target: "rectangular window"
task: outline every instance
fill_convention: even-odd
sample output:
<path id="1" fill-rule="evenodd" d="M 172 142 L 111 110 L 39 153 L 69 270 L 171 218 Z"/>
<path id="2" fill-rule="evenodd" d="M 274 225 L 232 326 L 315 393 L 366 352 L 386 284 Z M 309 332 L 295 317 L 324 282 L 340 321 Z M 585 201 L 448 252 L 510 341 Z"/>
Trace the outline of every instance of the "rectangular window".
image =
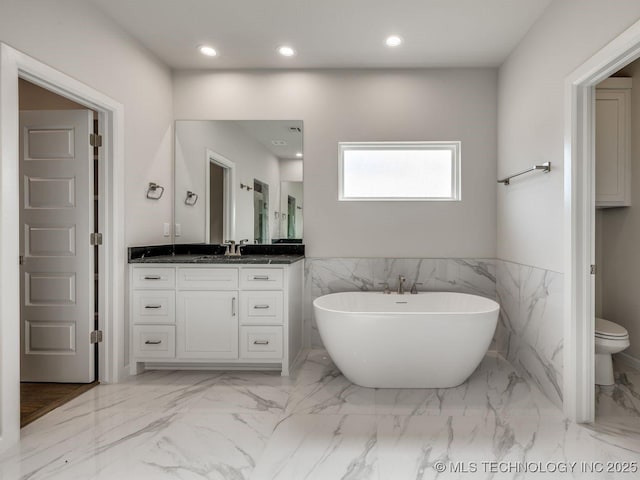
<path id="1" fill-rule="evenodd" d="M 339 200 L 344 201 L 460 201 L 460 142 L 339 142 Z"/>

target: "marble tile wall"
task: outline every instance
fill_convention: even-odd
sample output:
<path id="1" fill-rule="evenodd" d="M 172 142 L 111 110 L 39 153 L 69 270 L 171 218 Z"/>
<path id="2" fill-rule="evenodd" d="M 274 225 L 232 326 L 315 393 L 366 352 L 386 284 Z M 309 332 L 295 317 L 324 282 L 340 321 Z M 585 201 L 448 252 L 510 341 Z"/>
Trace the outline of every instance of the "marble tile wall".
<path id="1" fill-rule="evenodd" d="M 495 340 L 496 350 L 525 376 L 532 381 L 558 406 L 562 407 L 563 369 L 563 274 L 500 260 L 496 260 L 496 286 L 497 300 L 502 305 Z"/>
<path id="2" fill-rule="evenodd" d="M 392 289 L 396 289 L 399 275 L 405 276 L 408 290 L 414 282 L 423 283 L 418 287 L 420 291 L 452 291 L 477 294 L 495 299 L 496 293 L 495 259 L 469 259 L 449 258 L 445 259 L 371 258 L 305 258 L 305 285 L 304 308 L 306 343 L 313 348 L 323 347 L 313 315 L 312 301 L 317 297 L 331 293 L 349 291 L 381 291 L 386 281 Z"/>
<path id="3" fill-rule="evenodd" d="M 305 288 L 304 309 L 306 344 L 314 348 L 323 347 L 313 315 L 312 301 L 317 297 L 334 292 L 383 290 L 381 283 L 388 282 L 392 289 L 397 288 L 398 276 L 405 275 L 409 289 L 413 282 L 423 283 L 418 289 L 429 291 L 456 291 L 481 295 L 498 300 L 502 307 L 495 337 L 491 349 L 499 352 L 523 374 L 530 379 L 558 406 L 562 406 L 563 332 L 562 316 L 563 288 L 563 274 L 495 259 L 461 259 L 457 258 L 437 259 L 353 258 L 306 258 L 305 263 Z"/>

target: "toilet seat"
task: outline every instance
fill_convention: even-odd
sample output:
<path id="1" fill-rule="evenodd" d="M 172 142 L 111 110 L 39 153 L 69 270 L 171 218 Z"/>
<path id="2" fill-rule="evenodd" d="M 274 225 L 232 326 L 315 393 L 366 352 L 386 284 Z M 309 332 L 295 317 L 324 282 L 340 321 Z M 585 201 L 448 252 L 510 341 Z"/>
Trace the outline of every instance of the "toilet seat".
<path id="1" fill-rule="evenodd" d="M 595 317 L 595 337 L 604 339 L 613 340 L 624 340 L 628 338 L 628 331 L 623 327 L 613 322 L 601 318 Z"/>

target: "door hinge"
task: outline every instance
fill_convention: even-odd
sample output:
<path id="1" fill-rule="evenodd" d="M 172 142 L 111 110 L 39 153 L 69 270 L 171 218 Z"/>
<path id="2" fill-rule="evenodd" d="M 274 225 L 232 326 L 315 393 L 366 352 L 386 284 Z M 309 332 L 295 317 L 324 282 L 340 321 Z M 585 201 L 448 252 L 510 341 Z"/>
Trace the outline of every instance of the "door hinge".
<path id="1" fill-rule="evenodd" d="M 25 256 L 21 255 L 19 257 L 19 265 L 23 265 L 24 263 L 24 257 Z"/>
<path id="2" fill-rule="evenodd" d="M 103 238 L 101 233 L 91 233 L 90 236 L 90 243 L 93 247 L 94 246 L 102 245 L 103 241 Z"/>
<path id="3" fill-rule="evenodd" d="M 92 331 L 90 336 L 91 344 L 101 343 L 103 340 L 103 332 L 100 330 L 96 330 Z"/>
<path id="4" fill-rule="evenodd" d="M 101 135 L 92 133 L 91 135 L 90 133 L 90 145 L 93 147 L 101 147 L 102 145 L 102 137 Z"/>
<path id="5" fill-rule="evenodd" d="M 595 275 L 597 272 L 597 266 L 595 264 L 591 264 L 593 265 L 590 265 L 590 273 L 591 275 Z"/>

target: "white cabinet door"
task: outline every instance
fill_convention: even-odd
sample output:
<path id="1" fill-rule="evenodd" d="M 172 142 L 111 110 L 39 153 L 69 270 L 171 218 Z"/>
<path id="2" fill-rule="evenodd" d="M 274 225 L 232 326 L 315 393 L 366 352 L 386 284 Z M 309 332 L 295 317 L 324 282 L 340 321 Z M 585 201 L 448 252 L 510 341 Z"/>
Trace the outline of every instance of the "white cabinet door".
<path id="1" fill-rule="evenodd" d="M 90 244 L 90 234 L 93 230 L 93 151 L 88 142 L 93 123 L 93 113 L 88 110 L 69 110 L 65 111 L 30 111 L 20 113 L 20 211 L 22 227 L 20 232 L 21 254 L 24 259 L 21 269 L 21 380 L 33 382 L 59 382 L 90 383 L 95 379 L 94 356 L 95 346 L 90 343 L 90 333 L 94 327 L 94 248 Z"/>
<path id="2" fill-rule="evenodd" d="M 596 137 L 595 144 L 596 154 L 596 206 L 601 207 L 631 206 L 630 183 L 631 176 L 630 167 L 631 109 L 630 88 L 604 88 L 600 85 L 596 91 L 596 125 L 595 129 Z M 613 87 L 618 86 L 625 78 L 616 78 Z M 605 81 L 603 86 L 612 85 Z"/>
<path id="3" fill-rule="evenodd" d="M 176 314 L 177 336 L 177 356 L 181 358 L 238 359 L 238 291 L 217 292 L 211 291 L 179 291 L 177 295 L 177 310 Z"/>

